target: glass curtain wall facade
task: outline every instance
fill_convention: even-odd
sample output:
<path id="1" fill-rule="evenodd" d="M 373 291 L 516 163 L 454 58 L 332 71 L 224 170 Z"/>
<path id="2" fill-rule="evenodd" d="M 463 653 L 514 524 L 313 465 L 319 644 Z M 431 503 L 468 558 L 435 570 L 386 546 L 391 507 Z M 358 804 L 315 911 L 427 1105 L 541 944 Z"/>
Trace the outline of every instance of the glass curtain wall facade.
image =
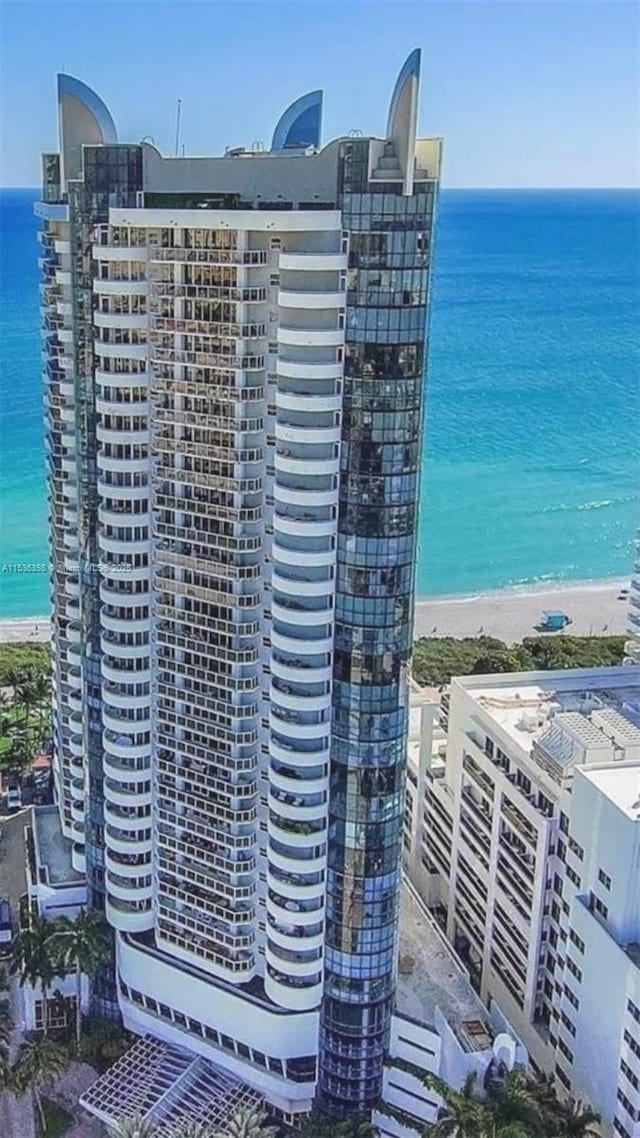
<path id="1" fill-rule="evenodd" d="M 325 974 L 320 1067 L 320 1092 L 324 1108 L 336 1116 L 367 1111 L 380 1096 L 395 980 L 409 690 L 407 672 L 412 640 L 419 484 L 422 443 L 424 369 L 434 184 L 415 182 L 413 194 L 403 195 L 401 183 L 370 180 L 370 140 L 343 143 L 339 167 L 340 201 L 345 229 L 350 233 L 337 563 Z"/>

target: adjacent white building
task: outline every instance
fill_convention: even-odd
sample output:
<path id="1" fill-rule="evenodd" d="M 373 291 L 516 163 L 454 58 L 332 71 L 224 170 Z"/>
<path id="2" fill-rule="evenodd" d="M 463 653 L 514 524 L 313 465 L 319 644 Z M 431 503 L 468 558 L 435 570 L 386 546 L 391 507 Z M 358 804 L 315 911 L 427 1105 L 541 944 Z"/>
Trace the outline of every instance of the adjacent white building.
<path id="1" fill-rule="evenodd" d="M 437 721 L 431 704 L 423 714 L 421 738 L 409 747 L 409 779 L 420 799 L 416 811 L 406 817 L 405 864 L 413 882 L 468 968 L 484 1004 L 495 1003 L 509 1020 L 537 1066 L 553 1072 L 561 1088 L 592 1103 L 602 1116 L 605 1132 L 636 1138 L 640 1131 L 640 1023 L 638 1006 L 640 919 L 640 681 L 625 667 L 453 679 Z M 447 728 L 446 749 L 437 735 Z"/>

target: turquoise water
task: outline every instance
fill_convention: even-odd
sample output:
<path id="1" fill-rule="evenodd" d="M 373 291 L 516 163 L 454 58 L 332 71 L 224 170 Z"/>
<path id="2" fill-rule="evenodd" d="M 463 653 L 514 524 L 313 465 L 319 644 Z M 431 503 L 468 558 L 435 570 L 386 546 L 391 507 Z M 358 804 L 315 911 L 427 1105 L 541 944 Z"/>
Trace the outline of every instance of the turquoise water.
<path id="1" fill-rule="evenodd" d="M 639 464 L 640 361 L 637 344 L 639 233 L 638 196 L 628 191 L 451 191 L 442 193 L 436 255 L 418 585 L 418 595 L 459 594 L 523 585 L 628 576 L 634 533 L 640 518 Z M 17 563 L 38 564 L 47 560 L 40 362 L 37 223 L 31 212 L 36 191 L 2 191 L 0 195 L 1 255 L 2 398 L 1 413 L 2 565 Z M 48 610 L 47 576 L 4 571 L 0 573 L 0 616 L 40 615 Z"/>

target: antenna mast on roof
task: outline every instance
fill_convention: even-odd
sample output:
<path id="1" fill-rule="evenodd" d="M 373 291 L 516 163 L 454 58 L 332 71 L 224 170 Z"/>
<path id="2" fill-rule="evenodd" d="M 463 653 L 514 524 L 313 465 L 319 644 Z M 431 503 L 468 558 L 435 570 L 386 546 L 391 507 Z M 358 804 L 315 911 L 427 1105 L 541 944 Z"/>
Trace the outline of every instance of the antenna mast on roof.
<path id="1" fill-rule="evenodd" d="M 181 112 L 181 106 L 182 100 L 178 98 L 177 103 L 176 130 L 175 141 L 175 152 L 174 156 L 177 157 L 179 152 L 179 138 L 180 134 Z"/>

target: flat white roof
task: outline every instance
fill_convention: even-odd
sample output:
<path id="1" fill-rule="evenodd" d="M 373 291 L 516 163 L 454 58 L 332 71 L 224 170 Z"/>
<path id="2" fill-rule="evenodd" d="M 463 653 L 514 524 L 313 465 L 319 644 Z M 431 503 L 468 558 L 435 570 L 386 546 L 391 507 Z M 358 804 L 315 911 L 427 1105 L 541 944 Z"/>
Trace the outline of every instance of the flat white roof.
<path id="1" fill-rule="evenodd" d="M 533 744 L 548 727 L 550 720 L 560 713 L 582 713 L 583 718 L 595 711 L 612 708 L 629 723 L 629 744 L 637 738 L 633 726 L 640 726 L 640 668 L 622 667 L 562 670 L 492 676 L 455 678 L 452 683 L 459 686 L 476 702 L 484 717 L 491 719 L 517 743 L 518 747 L 530 754 Z M 587 724 L 586 718 L 581 723 L 595 744 L 595 731 L 604 746 L 607 742 L 606 737 L 597 724 Z"/>
<path id="2" fill-rule="evenodd" d="M 632 763 L 610 763 L 600 766 L 591 765 L 579 768 L 581 775 L 591 783 L 630 819 L 636 822 L 640 822 L 640 761 Z"/>

